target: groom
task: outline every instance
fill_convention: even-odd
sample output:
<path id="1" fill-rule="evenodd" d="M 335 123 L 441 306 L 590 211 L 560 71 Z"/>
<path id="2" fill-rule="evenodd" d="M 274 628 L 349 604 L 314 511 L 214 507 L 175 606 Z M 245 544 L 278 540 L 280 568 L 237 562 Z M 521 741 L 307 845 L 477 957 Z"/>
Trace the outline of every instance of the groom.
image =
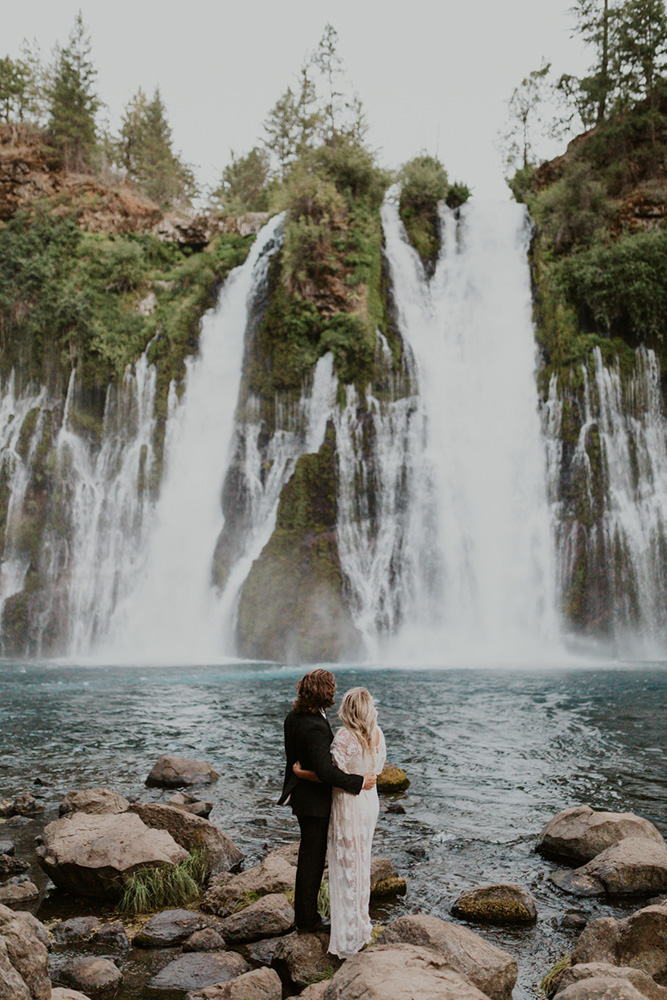
<path id="1" fill-rule="evenodd" d="M 306 674 L 297 684 L 297 698 L 284 723 L 286 759 L 284 787 L 278 804 L 290 804 L 298 820 L 301 834 L 295 888 L 295 920 L 298 932 L 329 931 L 329 925 L 320 918 L 317 908 L 317 898 L 325 864 L 329 816 L 331 807 L 331 787 L 335 786 L 355 795 L 376 785 L 376 775 L 372 772 L 365 775 L 347 774 L 333 764 L 330 751 L 333 734 L 324 710 L 333 704 L 336 687 L 334 675 L 328 670 L 317 668 Z M 319 782 L 298 779 L 291 768 L 298 761 L 303 769 L 316 771 Z"/>

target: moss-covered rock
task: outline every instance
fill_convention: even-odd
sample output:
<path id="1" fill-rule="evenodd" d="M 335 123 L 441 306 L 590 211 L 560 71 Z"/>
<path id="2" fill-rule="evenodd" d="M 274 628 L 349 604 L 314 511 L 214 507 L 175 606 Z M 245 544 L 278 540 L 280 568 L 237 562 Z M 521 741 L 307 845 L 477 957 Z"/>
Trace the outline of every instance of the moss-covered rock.
<path id="1" fill-rule="evenodd" d="M 410 781 L 405 771 L 396 765 L 386 762 L 384 767 L 377 780 L 377 786 L 378 792 L 389 794 L 399 792 L 405 790 L 409 787 Z"/>
<path id="2" fill-rule="evenodd" d="M 300 456 L 293 474 L 282 493 L 274 533 L 250 571 L 241 592 L 237 625 L 237 644 L 240 654 L 251 658 L 303 662 L 328 662 L 358 656 L 362 648 L 361 637 L 354 626 L 345 600 L 336 537 L 336 479 L 334 430 L 331 425 L 319 453 Z"/>
<path id="3" fill-rule="evenodd" d="M 452 907 L 452 915 L 471 921 L 503 925 L 520 924 L 534 924 L 537 919 L 537 911 L 534 901 L 528 892 L 518 885 L 510 884 L 498 884 L 476 888 L 460 895 Z"/>

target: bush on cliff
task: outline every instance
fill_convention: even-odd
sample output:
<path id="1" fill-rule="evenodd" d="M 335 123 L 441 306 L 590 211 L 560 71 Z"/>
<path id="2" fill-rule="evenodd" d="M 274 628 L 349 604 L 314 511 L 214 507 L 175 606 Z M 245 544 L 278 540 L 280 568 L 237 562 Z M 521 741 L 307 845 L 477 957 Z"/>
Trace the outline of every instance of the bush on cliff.
<path id="1" fill-rule="evenodd" d="M 439 205 L 444 201 L 450 208 L 457 208 L 471 196 L 466 184 L 450 184 L 445 169 L 439 159 L 423 153 L 405 164 L 399 176 L 401 183 L 401 193 L 399 203 L 399 212 L 409 238 L 425 265 L 432 271 L 439 253 L 441 244 Z"/>

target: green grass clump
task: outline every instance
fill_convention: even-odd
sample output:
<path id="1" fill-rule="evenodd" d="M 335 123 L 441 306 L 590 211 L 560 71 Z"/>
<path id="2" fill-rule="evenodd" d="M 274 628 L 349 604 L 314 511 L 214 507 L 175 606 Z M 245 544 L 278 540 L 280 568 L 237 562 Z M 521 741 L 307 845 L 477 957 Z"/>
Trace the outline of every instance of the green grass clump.
<path id="1" fill-rule="evenodd" d="M 326 919 L 330 919 L 331 915 L 330 894 L 330 889 L 328 880 L 322 880 L 318 894 L 318 899 L 317 903 L 319 912 L 322 918 Z"/>
<path id="2" fill-rule="evenodd" d="M 203 851 L 193 851 L 189 858 L 179 864 L 159 867 L 145 867 L 128 876 L 124 883 L 124 891 L 118 909 L 121 914 L 131 916 L 167 908 L 174 908 L 194 902 L 199 896 L 206 873 L 206 861 Z"/>
<path id="3" fill-rule="evenodd" d="M 556 992 L 558 984 L 563 973 L 571 964 L 571 954 L 566 954 L 555 963 L 539 984 L 540 989 L 546 997 L 551 998 Z"/>

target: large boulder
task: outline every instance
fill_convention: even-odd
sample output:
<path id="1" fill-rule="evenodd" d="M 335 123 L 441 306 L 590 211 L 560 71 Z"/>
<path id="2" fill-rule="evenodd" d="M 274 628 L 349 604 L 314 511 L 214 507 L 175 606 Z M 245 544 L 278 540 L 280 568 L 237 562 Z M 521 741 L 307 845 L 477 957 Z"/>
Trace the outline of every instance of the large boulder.
<path id="1" fill-rule="evenodd" d="M 183 943 L 195 933 L 209 927 L 216 919 L 193 911 L 181 909 L 168 909 L 160 912 L 151 917 L 135 936 L 132 942 L 134 946 L 144 948 L 162 948 L 175 947 Z M 221 950 L 226 949 L 223 942 Z"/>
<path id="2" fill-rule="evenodd" d="M 295 888 L 296 867 L 279 854 L 274 852 L 266 856 L 260 864 L 232 877 L 222 875 L 212 878 L 206 892 L 202 906 L 205 911 L 225 917 L 239 909 L 249 900 L 271 893 L 284 893 Z"/>
<path id="3" fill-rule="evenodd" d="M 165 996 L 169 996 L 169 990 L 173 993 L 185 993 L 189 991 L 196 991 L 215 984 L 225 982 L 248 971 L 248 964 L 241 956 L 234 952 L 216 952 L 196 953 L 192 952 L 182 955 L 170 963 L 149 981 L 148 988 L 154 992 L 147 995 L 153 996 L 163 991 Z"/>
<path id="4" fill-rule="evenodd" d="M 272 965 L 284 981 L 290 983 L 298 990 L 316 981 L 331 977 L 332 972 L 341 964 L 337 957 L 327 954 L 327 939 L 325 935 L 310 933 L 301 934 L 294 932 L 279 938 L 274 952 Z"/>
<path id="5" fill-rule="evenodd" d="M 607 963 L 595 962 L 571 966 L 564 971 L 559 980 L 556 996 L 560 997 L 562 991 L 575 984 L 590 980 L 595 982 L 601 979 L 614 979 L 624 981 L 628 983 L 643 996 L 649 1000 L 667 1000 L 667 989 L 657 984 L 653 978 L 643 971 L 627 966 L 615 966 Z"/>
<path id="6" fill-rule="evenodd" d="M 409 787 L 410 781 L 406 773 L 402 768 L 387 761 L 377 779 L 377 789 L 380 794 L 390 794 L 402 791 Z"/>
<path id="7" fill-rule="evenodd" d="M 250 971 L 224 983 L 219 983 L 187 994 L 186 1000 L 282 1000 L 282 985 L 279 977 L 275 971 L 265 968 Z"/>
<path id="8" fill-rule="evenodd" d="M 628 838 L 603 851 L 580 868 L 551 874 L 551 881 L 566 892 L 580 897 L 609 896 L 650 896 L 667 890 L 667 845 L 648 838 Z"/>
<path id="9" fill-rule="evenodd" d="M 392 945 L 375 946 L 348 959 L 333 977 L 323 995 L 325 1000 L 406 1000 L 488 1000 L 488 996 L 450 967 L 448 961 L 441 955 L 427 948 L 401 943 Z"/>
<path id="10" fill-rule="evenodd" d="M 176 807 L 155 803 L 134 803 L 130 808 L 130 812 L 138 815 L 146 826 L 156 830 L 167 831 L 176 842 L 189 852 L 201 848 L 206 856 L 207 866 L 210 872 L 228 871 L 238 866 L 243 858 L 242 852 L 222 830 L 207 820 Z"/>
<path id="11" fill-rule="evenodd" d="M 460 925 L 423 914 L 403 916 L 389 924 L 378 938 L 378 944 L 405 943 L 431 949 L 443 957 L 449 967 L 494 1000 L 510 1000 L 518 974 L 517 961 L 508 953 L 496 947 L 479 935 Z"/>
<path id="12" fill-rule="evenodd" d="M 565 809 L 548 822 L 537 837 L 536 850 L 550 857 L 586 862 L 628 837 L 645 839 L 664 845 L 664 839 L 655 826 L 647 820 L 632 813 L 618 813 L 593 810 L 588 804 Z"/>
<path id="13" fill-rule="evenodd" d="M 69 791 L 60 804 L 59 811 L 61 815 L 65 815 L 76 812 L 82 812 L 91 814 L 122 813 L 128 810 L 130 804 L 128 800 L 114 791 L 103 788 L 90 788 Z"/>
<path id="14" fill-rule="evenodd" d="M 597 976 L 580 981 L 567 987 L 556 994 L 557 1000 L 646 1000 L 646 995 L 635 988 L 629 980 L 612 976 Z"/>
<path id="15" fill-rule="evenodd" d="M 653 905 L 644 908 L 621 920 L 602 918 L 592 921 L 577 940 L 572 956 L 573 965 L 595 962 L 602 962 L 617 966 L 629 966 L 646 972 L 650 977 L 667 977 L 667 906 Z"/>
<path id="16" fill-rule="evenodd" d="M 218 780 L 219 776 L 208 763 L 172 755 L 163 755 L 157 760 L 146 779 L 146 785 L 151 786 L 169 788 L 175 788 L 194 785 L 209 784 Z"/>
<path id="17" fill-rule="evenodd" d="M 77 990 L 71 989 L 67 987 L 52 987 L 51 1000 L 90 1000 L 89 997 Z"/>
<path id="18" fill-rule="evenodd" d="M 66 985 L 93 997 L 104 996 L 116 991 L 122 980 L 122 973 L 112 960 L 99 956 L 79 956 L 67 962 L 60 970 L 60 977 Z"/>
<path id="19" fill-rule="evenodd" d="M 29 908 L 29 906 L 37 901 L 39 896 L 39 891 L 36 885 L 28 880 L 20 883 L 12 883 L 0 886 L 0 904 L 11 908 L 15 910 L 21 910 Z"/>
<path id="20" fill-rule="evenodd" d="M 241 910 L 224 918 L 219 925 L 219 929 L 225 940 L 230 943 L 246 942 L 286 933 L 294 925 L 294 911 L 285 894 L 267 894 Z"/>
<path id="21" fill-rule="evenodd" d="M 57 886 L 78 895 L 116 899 L 121 895 L 124 877 L 141 868 L 177 864 L 187 859 L 188 853 L 168 832 L 149 828 L 136 814 L 128 813 L 95 815 L 75 813 L 48 824 L 44 831 L 44 843 L 37 849 L 40 865 Z"/>
<path id="22" fill-rule="evenodd" d="M 494 885 L 479 887 L 461 894 L 452 907 L 452 915 L 471 921 L 503 925 L 514 924 L 531 924 L 537 921 L 537 912 L 534 900 L 526 890 L 516 884 L 494 884 Z"/>
<path id="23" fill-rule="evenodd" d="M 26 915 L 14 912 L 8 908 L 0 905 L 0 1000 L 49 1000 L 51 993 L 51 985 L 48 975 L 48 951 L 35 927 L 35 918 L 28 919 Z"/>

